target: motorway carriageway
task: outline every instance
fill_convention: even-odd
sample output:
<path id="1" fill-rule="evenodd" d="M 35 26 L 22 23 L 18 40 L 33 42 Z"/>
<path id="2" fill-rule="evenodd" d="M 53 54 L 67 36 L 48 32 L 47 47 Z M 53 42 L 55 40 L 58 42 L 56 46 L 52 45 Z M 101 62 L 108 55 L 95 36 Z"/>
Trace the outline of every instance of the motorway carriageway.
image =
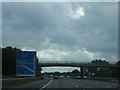
<path id="1" fill-rule="evenodd" d="M 66 89 L 64 90 L 68 89 L 69 90 L 69 89 L 74 90 L 74 89 L 83 90 L 117 90 L 119 89 L 115 89 L 119 87 L 118 83 L 109 82 L 99 81 L 94 80 L 80 79 L 67 78 L 59 79 L 55 79 L 45 78 L 47 79 L 38 80 L 35 82 L 34 82 L 27 84 L 14 87 L 6 89 L 2 89 L 5 90 L 45 90 L 56 89 L 54 90 L 59 89 L 63 90 Z"/>

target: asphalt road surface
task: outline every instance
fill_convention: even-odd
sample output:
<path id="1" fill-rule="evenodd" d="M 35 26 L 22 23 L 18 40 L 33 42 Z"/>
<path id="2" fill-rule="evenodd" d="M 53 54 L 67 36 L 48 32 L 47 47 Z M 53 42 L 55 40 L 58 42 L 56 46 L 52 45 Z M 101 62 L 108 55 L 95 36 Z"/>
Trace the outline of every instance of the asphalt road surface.
<path id="1" fill-rule="evenodd" d="M 29 89 L 31 88 L 35 90 L 44 90 L 49 89 L 53 88 L 51 89 L 57 89 L 55 88 L 59 89 L 61 88 L 63 90 L 62 88 L 66 89 L 70 89 L 70 88 L 74 89 L 78 88 L 78 90 L 87 90 L 87 88 L 93 88 L 93 90 L 98 90 L 98 88 L 107 88 L 104 90 L 116 90 L 113 88 L 118 88 L 118 83 L 108 82 L 98 81 L 94 80 L 80 79 L 64 78 L 66 79 L 47 79 L 41 80 L 34 82 L 33 82 L 29 84 L 19 86 L 13 87 L 11 88 L 13 89 L 2 89 L 5 90 L 12 90 L 16 89 L 19 90 L 17 89 L 26 90 L 29 88 Z M 80 89 L 81 88 L 83 89 Z"/>

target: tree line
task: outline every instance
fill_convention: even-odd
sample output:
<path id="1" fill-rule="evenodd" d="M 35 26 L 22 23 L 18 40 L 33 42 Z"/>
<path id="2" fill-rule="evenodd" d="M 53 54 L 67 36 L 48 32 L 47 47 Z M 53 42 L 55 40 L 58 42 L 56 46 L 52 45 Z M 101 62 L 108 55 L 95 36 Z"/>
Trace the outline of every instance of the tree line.
<path id="1" fill-rule="evenodd" d="M 116 77 L 116 78 L 120 77 L 120 73 L 119 72 L 120 68 L 116 67 L 89 67 L 87 68 L 88 72 L 85 72 L 85 73 L 87 76 L 89 71 L 90 72 L 89 74 L 95 73 L 93 74 L 97 77 Z M 93 64 L 106 65 L 107 65 L 111 64 L 107 61 L 99 59 L 97 59 L 90 62 Z M 120 65 L 120 59 L 117 63 L 116 61 L 116 65 Z M 86 68 L 85 67 L 85 69 L 86 69 Z"/>
<path id="2" fill-rule="evenodd" d="M 1 48 L 2 50 L 2 74 L 3 76 L 7 76 L 16 75 L 16 57 L 17 51 L 21 51 L 21 49 L 14 47 L 8 46 L 10 47 Z M 118 72 L 120 69 L 118 68 L 103 68 L 101 67 L 97 68 L 87 67 L 83 70 L 85 70 L 84 74 L 87 75 L 91 74 L 89 73 L 93 73 L 98 77 L 120 77 L 120 73 Z M 105 60 L 97 59 L 90 62 L 93 64 L 103 64 L 101 65 L 105 64 L 109 64 L 109 62 Z M 120 60 L 117 62 L 115 63 L 118 65 L 120 65 Z M 76 71 L 71 72 L 73 73 L 77 72 L 76 73 L 78 76 L 78 72 Z M 40 68 L 39 70 L 41 70 Z"/>
<path id="3" fill-rule="evenodd" d="M 17 51 L 21 50 L 15 47 L 16 48 L 12 48 L 10 45 L 9 47 L 3 48 L 2 49 L 2 75 L 5 76 L 9 76 L 17 74 L 16 73 L 16 57 Z"/>

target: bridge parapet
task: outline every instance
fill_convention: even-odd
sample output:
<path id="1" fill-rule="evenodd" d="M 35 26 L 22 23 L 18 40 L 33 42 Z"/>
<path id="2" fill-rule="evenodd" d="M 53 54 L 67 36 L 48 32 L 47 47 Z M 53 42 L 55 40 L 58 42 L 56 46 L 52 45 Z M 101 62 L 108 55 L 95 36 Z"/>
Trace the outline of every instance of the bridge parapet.
<path id="1" fill-rule="evenodd" d="M 98 64 L 84 63 L 70 62 L 51 62 L 47 63 L 43 62 L 45 63 L 42 62 L 38 64 L 42 67 L 56 66 L 64 66 L 77 67 L 120 67 L 119 65 L 113 64 Z"/>

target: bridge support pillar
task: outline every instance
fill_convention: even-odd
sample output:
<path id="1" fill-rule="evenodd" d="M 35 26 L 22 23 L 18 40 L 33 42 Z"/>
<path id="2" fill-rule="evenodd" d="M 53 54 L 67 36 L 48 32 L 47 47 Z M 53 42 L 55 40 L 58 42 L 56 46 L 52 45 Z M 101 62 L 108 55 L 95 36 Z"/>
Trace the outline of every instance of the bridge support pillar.
<path id="1" fill-rule="evenodd" d="M 82 80 L 84 78 L 83 71 L 83 67 L 80 67 L 81 73 L 80 72 L 81 78 Z"/>

